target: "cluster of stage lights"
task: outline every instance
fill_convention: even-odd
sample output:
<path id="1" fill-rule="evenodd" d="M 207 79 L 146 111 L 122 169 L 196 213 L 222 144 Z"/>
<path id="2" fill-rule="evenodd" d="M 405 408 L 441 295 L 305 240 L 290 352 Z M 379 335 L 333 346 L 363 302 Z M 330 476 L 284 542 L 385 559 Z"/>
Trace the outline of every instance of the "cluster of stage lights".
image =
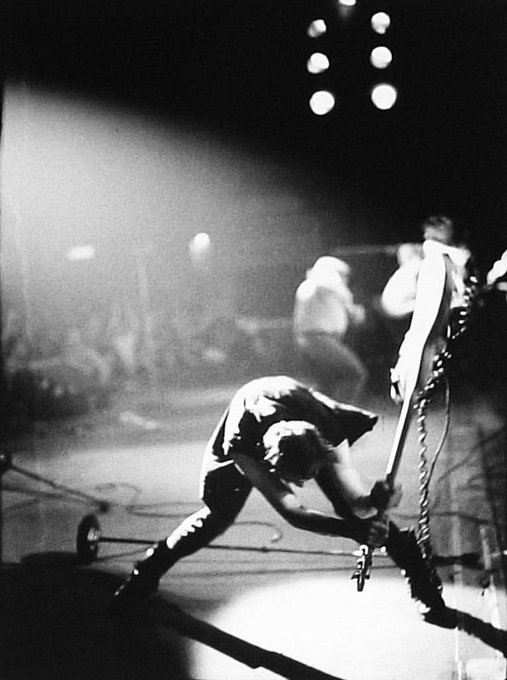
<path id="1" fill-rule="evenodd" d="M 397 91 L 394 86 L 386 82 L 379 82 L 371 88 L 370 96 L 371 101 L 375 107 L 381 110 L 387 110 L 393 107 L 397 99 Z M 319 89 L 312 94 L 309 101 L 310 110 L 316 115 L 323 116 L 331 112 L 337 103 L 334 93 L 327 89 Z M 369 60 L 372 67 L 379 70 L 385 70 L 391 65 L 393 57 L 391 50 L 385 45 L 379 44 L 371 50 Z M 307 61 L 307 69 L 310 74 L 316 75 L 325 73 L 331 66 L 329 58 L 323 51 L 313 51 Z M 388 32 L 391 25 L 391 18 L 386 12 L 378 11 L 371 16 L 370 21 L 371 30 L 379 36 L 385 36 Z M 316 41 L 327 33 L 328 29 L 326 22 L 323 18 L 315 18 L 308 27 L 307 34 L 311 39 Z M 339 9 L 344 16 L 355 7 L 357 0 L 337 0 Z"/>

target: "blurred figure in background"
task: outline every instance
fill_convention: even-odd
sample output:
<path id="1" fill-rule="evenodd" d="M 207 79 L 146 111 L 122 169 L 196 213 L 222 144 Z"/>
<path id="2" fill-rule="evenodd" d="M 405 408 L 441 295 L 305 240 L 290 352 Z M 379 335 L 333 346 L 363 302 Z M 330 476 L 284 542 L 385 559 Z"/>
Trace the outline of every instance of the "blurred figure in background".
<path id="1" fill-rule="evenodd" d="M 365 308 L 355 303 L 353 295 L 349 288 L 350 268 L 348 264 L 338 258 L 330 256 L 324 256 L 317 259 L 312 268 L 307 271 L 306 278 L 297 288 L 295 296 L 293 323 L 294 337 L 296 348 L 302 358 L 305 370 L 309 373 L 308 378 L 318 390 L 333 398 L 337 397 L 339 384 L 341 401 L 356 403 L 361 395 L 368 377 L 367 369 L 360 358 L 345 342 L 347 331 L 351 326 L 365 323 Z"/>
<path id="2" fill-rule="evenodd" d="M 108 341 L 114 355 L 116 369 L 121 377 L 131 381 L 138 375 L 140 368 L 139 354 L 141 331 L 141 321 L 138 313 L 128 301 L 124 300 L 113 303 L 106 330 Z"/>
<path id="3" fill-rule="evenodd" d="M 63 334 L 62 354 L 57 361 L 56 368 L 63 385 L 72 392 L 81 394 L 86 398 L 88 410 L 102 408 L 108 404 L 111 390 L 112 367 L 110 361 L 97 350 L 88 344 L 84 339 L 82 330 L 78 326 L 72 325 L 67 328 Z"/>

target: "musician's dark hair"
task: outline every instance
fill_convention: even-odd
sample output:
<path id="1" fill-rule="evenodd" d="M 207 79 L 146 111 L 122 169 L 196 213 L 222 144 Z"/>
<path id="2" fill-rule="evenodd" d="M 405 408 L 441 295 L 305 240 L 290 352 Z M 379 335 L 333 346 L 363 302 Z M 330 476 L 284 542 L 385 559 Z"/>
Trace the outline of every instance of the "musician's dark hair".
<path id="1" fill-rule="evenodd" d="M 309 470 L 314 464 L 323 463 L 332 447 L 322 436 L 314 425 L 305 421 L 281 421 L 272 425 L 264 435 L 263 442 L 265 449 L 264 459 L 270 463 L 274 469 L 278 469 L 283 477 L 283 470 L 289 471 L 293 474 L 305 478 Z"/>
<path id="2" fill-rule="evenodd" d="M 468 239 L 467 229 L 464 223 L 460 218 L 452 217 L 442 213 L 438 213 L 429 216 L 422 222 L 421 229 L 426 238 L 432 238 L 448 245 L 464 245 Z"/>

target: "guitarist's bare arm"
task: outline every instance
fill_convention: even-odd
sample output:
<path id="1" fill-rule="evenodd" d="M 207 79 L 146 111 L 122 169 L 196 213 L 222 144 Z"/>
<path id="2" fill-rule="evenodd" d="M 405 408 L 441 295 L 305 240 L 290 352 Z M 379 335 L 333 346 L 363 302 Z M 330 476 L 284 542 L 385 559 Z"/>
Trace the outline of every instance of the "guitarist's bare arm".
<path id="1" fill-rule="evenodd" d="M 350 454 L 350 447 L 346 439 L 331 450 L 328 460 L 327 465 L 332 480 L 339 493 L 347 502 L 356 516 L 366 518 L 375 515 L 380 508 L 385 509 L 398 505 L 401 499 L 402 493 L 400 485 L 395 485 L 391 488 L 384 480 L 377 480 L 370 490 L 352 462 Z"/>

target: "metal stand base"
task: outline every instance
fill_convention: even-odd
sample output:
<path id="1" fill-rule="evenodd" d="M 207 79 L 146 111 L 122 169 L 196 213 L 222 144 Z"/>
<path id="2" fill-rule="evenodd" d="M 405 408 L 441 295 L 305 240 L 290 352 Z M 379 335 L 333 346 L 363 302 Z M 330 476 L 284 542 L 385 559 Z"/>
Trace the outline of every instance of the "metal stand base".
<path id="1" fill-rule="evenodd" d="M 68 487 L 19 467 L 13 464 L 13 458 L 11 452 L 4 450 L 0 450 L 0 566 L 2 563 L 3 531 L 3 476 L 6 472 L 11 471 L 40 482 L 54 488 L 62 491 L 68 495 L 73 496 L 87 502 L 91 502 L 96 507 L 99 512 L 104 513 L 110 509 L 110 502 L 95 497 L 72 488 Z"/>

